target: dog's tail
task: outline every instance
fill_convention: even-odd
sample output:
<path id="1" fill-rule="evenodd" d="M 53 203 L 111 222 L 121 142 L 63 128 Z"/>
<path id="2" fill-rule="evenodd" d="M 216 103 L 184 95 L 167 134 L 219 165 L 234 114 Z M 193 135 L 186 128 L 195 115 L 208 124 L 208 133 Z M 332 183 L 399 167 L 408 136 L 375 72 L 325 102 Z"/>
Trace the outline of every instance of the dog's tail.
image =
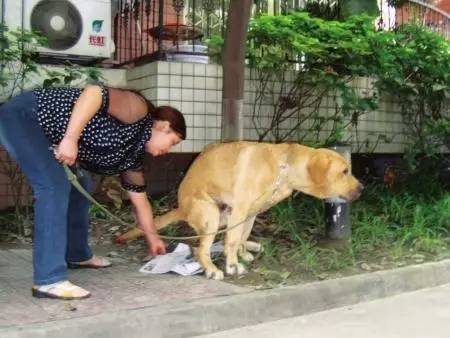
<path id="1" fill-rule="evenodd" d="M 171 224 L 182 220 L 182 214 L 180 210 L 178 209 L 174 209 L 162 215 L 155 217 L 155 225 L 157 230 L 158 230 L 162 229 Z"/>
<path id="2" fill-rule="evenodd" d="M 155 217 L 154 222 L 155 220 L 155 224 L 157 231 L 175 222 L 182 220 L 182 215 L 179 209 L 174 209 L 160 216 Z M 136 227 L 129 231 L 117 237 L 114 241 L 117 244 L 123 244 L 128 241 L 136 239 L 144 234 L 144 233 L 141 229 Z"/>

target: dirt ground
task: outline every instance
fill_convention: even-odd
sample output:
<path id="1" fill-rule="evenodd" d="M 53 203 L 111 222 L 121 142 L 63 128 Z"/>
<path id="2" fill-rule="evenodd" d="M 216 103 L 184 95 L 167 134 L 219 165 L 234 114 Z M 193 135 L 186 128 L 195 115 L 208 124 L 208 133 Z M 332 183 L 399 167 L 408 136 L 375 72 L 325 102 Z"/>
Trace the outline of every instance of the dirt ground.
<path id="1" fill-rule="evenodd" d="M 366 257 L 351 265 L 328 269 L 324 267 L 321 272 L 313 272 L 298 264 L 298 257 L 292 257 L 292 251 L 283 251 L 283 247 L 288 245 L 280 238 L 276 243 L 281 249 L 275 257 L 265 253 L 256 255 L 255 261 L 247 265 L 248 273 L 238 277 L 225 277 L 225 281 L 237 285 L 251 287 L 257 289 L 264 289 L 329 279 L 410 265 L 450 258 L 450 252 L 445 252 L 437 256 L 414 254 L 396 260 L 383 256 L 381 252 L 379 257 Z M 113 243 L 116 236 L 126 231 L 126 227 L 104 219 L 97 218 L 92 221 L 91 228 L 91 244 L 95 253 L 110 258 L 113 263 L 130 263 L 145 264 L 150 258 L 146 243 L 142 238 L 120 245 Z M 13 248 L 23 248 L 31 246 L 31 234 L 24 236 L 18 236 L 4 227 L 0 233 L 0 249 Z M 192 230 L 186 226 L 182 226 L 176 229 L 170 228 L 165 233 L 172 235 L 193 235 Z M 165 241 L 169 252 L 173 250 L 178 243 L 172 241 Z M 219 256 L 215 262 L 221 269 L 224 265 L 224 256 Z M 192 247 L 197 245 L 196 241 L 184 242 Z M 255 230 L 257 235 L 266 234 L 258 230 L 256 225 Z M 325 242 L 318 245 L 326 247 L 330 244 Z M 257 241 L 262 238 L 252 238 Z"/>

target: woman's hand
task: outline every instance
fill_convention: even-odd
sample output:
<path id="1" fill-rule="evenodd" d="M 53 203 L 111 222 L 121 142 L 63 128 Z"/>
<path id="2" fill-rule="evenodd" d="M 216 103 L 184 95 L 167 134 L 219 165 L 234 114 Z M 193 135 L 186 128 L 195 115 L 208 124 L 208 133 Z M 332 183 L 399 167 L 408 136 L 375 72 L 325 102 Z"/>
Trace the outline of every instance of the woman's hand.
<path id="1" fill-rule="evenodd" d="M 55 158 L 61 163 L 66 164 L 70 166 L 74 165 L 77 158 L 78 152 L 78 143 L 76 139 L 68 136 L 65 136 L 55 150 Z"/>
<path id="2" fill-rule="evenodd" d="M 152 209 L 147 196 L 145 192 L 133 192 L 129 191 L 128 195 L 134 207 L 135 214 L 139 225 L 144 234 L 149 247 L 149 251 L 153 256 L 160 255 L 164 255 L 166 251 L 165 243 L 161 239 L 157 233 L 157 228 L 154 223 Z"/>
<path id="3" fill-rule="evenodd" d="M 149 250 L 152 256 L 161 255 L 167 254 L 166 253 L 166 246 L 159 236 L 154 234 L 151 234 L 147 236 L 146 235 L 148 243 L 150 247 Z"/>

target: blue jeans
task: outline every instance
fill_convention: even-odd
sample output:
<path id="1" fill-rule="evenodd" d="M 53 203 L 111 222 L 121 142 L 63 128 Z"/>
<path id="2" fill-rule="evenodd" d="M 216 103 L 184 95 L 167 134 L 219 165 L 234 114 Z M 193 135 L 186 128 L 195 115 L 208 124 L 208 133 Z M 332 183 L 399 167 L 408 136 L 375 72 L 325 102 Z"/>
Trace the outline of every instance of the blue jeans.
<path id="1" fill-rule="evenodd" d="M 0 142 L 19 166 L 26 176 L 33 190 L 34 201 L 34 227 L 33 250 L 34 284 L 39 285 L 51 284 L 60 281 L 67 280 L 67 262 L 77 262 L 90 259 L 92 255 L 88 242 L 89 209 L 90 205 L 89 201 L 76 190 L 69 182 L 63 168 L 54 157 L 53 151 L 49 150 L 52 145 L 46 137 L 38 122 L 36 110 L 37 102 L 33 92 L 26 92 L 3 104 L 0 108 Z M 87 191 L 92 191 L 92 182 L 86 172 L 79 181 Z"/>

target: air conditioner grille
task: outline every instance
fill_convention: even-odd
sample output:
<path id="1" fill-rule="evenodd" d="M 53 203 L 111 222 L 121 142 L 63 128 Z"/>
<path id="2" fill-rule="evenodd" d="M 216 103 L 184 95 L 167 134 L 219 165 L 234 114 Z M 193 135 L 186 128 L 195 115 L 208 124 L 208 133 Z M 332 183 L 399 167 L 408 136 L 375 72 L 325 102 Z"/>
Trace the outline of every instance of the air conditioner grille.
<path id="1" fill-rule="evenodd" d="M 81 36 L 83 27 L 82 26 L 82 18 L 77 8 L 68 1 L 62 0 L 42 0 L 32 9 L 30 26 L 33 31 L 40 32 L 48 41 L 48 48 L 56 50 L 64 50 L 72 47 L 77 43 Z"/>

